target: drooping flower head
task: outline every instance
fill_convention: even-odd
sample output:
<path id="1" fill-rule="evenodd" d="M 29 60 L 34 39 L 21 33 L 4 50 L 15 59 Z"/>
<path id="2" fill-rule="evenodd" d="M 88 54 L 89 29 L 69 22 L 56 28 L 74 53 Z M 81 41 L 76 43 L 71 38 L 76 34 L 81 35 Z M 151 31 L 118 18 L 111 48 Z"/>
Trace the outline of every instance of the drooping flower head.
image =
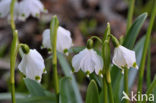
<path id="1" fill-rule="evenodd" d="M 59 25 L 57 32 L 57 51 L 64 53 L 64 52 L 70 48 L 71 48 L 72 44 L 72 40 L 70 31 L 67 30 L 60 26 Z M 43 33 L 42 37 L 43 37 L 42 43 L 44 47 L 45 48 L 49 48 L 47 49 L 51 48 L 50 33 L 50 29 L 46 29 Z"/>
<path id="2" fill-rule="evenodd" d="M 74 68 L 75 72 L 77 72 L 81 69 L 83 72 L 88 73 L 92 73 L 94 70 L 97 75 L 101 75 L 102 76 L 101 72 L 103 68 L 103 62 L 102 57 L 97 54 L 93 49 L 89 49 L 87 48 L 83 50 L 78 54 L 76 55 L 72 58 L 72 65 Z"/>
<path id="3" fill-rule="evenodd" d="M 120 45 L 121 46 L 116 47 L 114 51 L 113 61 L 113 65 L 114 64 L 120 68 L 123 69 L 125 67 L 127 67 L 129 70 L 130 67 L 134 67 L 134 68 L 138 69 L 138 67 L 136 63 L 136 59 L 135 52 L 124 47 Z"/>
<path id="4" fill-rule="evenodd" d="M 122 71 L 122 73 L 124 73 L 124 69 L 126 68 L 130 69 L 128 68 L 133 67 L 137 69 L 138 69 L 138 67 L 136 63 L 136 60 L 135 51 L 130 50 L 120 45 L 119 40 L 118 42 L 117 38 L 112 35 L 110 35 L 114 46 L 115 46 L 114 55 L 112 60 L 113 64 L 120 68 Z"/>
<path id="5" fill-rule="evenodd" d="M 37 17 L 39 16 L 41 12 L 45 12 L 45 10 L 43 4 L 39 1 L 41 0 L 22 0 L 19 4 L 19 18 L 20 20 L 24 20 L 30 16 Z"/>
<path id="6" fill-rule="evenodd" d="M 42 57 L 35 49 L 31 49 L 29 52 L 29 53 L 23 55 L 22 60 L 18 66 L 19 70 L 27 77 L 25 78 L 29 78 L 33 80 L 37 80 L 39 82 L 41 81 L 42 75 L 45 71 L 45 67 L 43 58 Z"/>

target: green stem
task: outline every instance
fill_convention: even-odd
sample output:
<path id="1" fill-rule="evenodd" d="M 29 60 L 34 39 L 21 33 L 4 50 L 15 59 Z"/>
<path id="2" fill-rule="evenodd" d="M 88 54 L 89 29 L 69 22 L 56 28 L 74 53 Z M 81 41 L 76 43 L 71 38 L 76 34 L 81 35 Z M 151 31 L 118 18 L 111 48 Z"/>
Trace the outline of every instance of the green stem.
<path id="1" fill-rule="evenodd" d="M 114 103 L 114 100 L 112 91 L 111 78 L 110 74 L 110 70 L 109 69 L 106 73 L 107 82 L 109 95 L 110 101 L 110 103 Z"/>
<path id="2" fill-rule="evenodd" d="M 151 51 L 150 42 L 149 45 L 148 53 L 147 66 L 147 76 L 146 74 L 147 87 L 149 87 L 151 83 L 151 70 L 150 72 L 151 67 L 150 69 L 151 63 Z"/>
<path id="3" fill-rule="evenodd" d="M 59 23 L 57 17 L 55 16 L 53 16 L 51 21 L 50 30 L 50 36 L 52 48 L 53 57 L 52 60 L 53 73 L 54 79 L 55 90 L 57 101 L 57 103 L 59 103 L 59 83 L 58 79 L 57 66 L 57 52 L 56 48 L 57 40 L 57 31 Z"/>
<path id="4" fill-rule="evenodd" d="M 15 92 L 15 66 L 17 54 L 18 48 L 18 33 L 17 33 L 14 21 L 14 7 L 16 0 L 12 0 L 11 4 L 10 5 L 10 12 L 11 20 L 10 21 L 13 34 L 13 39 L 11 44 L 11 48 L 10 61 L 10 77 L 11 91 L 12 103 L 16 103 Z"/>
<path id="5" fill-rule="evenodd" d="M 127 26 L 126 30 L 127 29 L 126 31 L 128 32 L 129 29 L 132 23 L 133 16 L 134 8 L 135 0 L 128 0 L 130 1 L 129 6 L 128 15 Z M 126 33 L 126 34 L 127 34 L 128 33 Z"/>
<path id="6" fill-rule="evenodd" d="M 156 14 L 156 0 L 152 0 L 154 1 L 153 6 L 151 18 L 148 29 L 147 30 L 146 37 L 144 45 L 142 57 L 139 70 L 139 74 L 138 89 L 138 93 L 139 91 L 141 95 L 142 92 L 142 88 L 143 80 L 144 71 L 146 58 L 148 48 L 150 40 L 151 33 L 154 21 Z"/>
<path id="7" fill-rule="evenodd" d="M 108 83 L 108 89 L 110 101 L 110 103 L 114 103 L 114 101 L 113 96 L 111 83 Z"/>
<path id="8" fill-rule="evenodd" d="M 103 87 L 104 99 L 104 103 L 108 103 L 107 96 L 107 89 L 106 76 L 104 74 L 103 81 Z"/>
<path id="9" fill-rule="evenodd" d="M 17 54 L 17 47 L 18 39 L 18 35 L 15 33 L 13 37 L 13 40 L 11 45 L 11 49 L 10 62 L 10 79 L 11 89 L 12 103 L 16 103 L 15 94 L 15 66 Z"/>
<path id="10" fill-rule="evenodd" d="M 128 95 L 129 95 L 128 90 L 128 68 L 126 66 L 124 69 L 124 92 Z M 129 103 L 130 102 L 126 99 L 125 98 L 125 103 Z"/>

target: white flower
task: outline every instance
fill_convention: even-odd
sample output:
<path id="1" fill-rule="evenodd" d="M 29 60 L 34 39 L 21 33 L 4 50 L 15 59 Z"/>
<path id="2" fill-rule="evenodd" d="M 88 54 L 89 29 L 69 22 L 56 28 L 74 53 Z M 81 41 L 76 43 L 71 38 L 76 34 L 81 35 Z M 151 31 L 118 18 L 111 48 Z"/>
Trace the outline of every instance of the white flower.
<path id="1" fill-rule="evenodd" d="M 28 54 L 24 54 L 22 58 L 22 60 L 18 66 L 19 70 L 27 77 L 25 78 L 29 78 L 33 80 L 37 80 L 39 83 L 41 80 L 42 75 L 45 71 L 45 68 L 44 61 L 41 55 L 34 49 L 32 50 L 31 48 Z"/>
<path id="2" fill-rule="evenodd" d="M 10 15 L 10 8 L 11 0 L 1 0 L 0 3 L 0 17 L 4 18 L 5 17 L 6 17 Z M 18 15 L 18 4 L 16 1 L 14 8 L 14 14 L 15 20 Z"/>
<path id="3" fill-rule="evenodd" d="M 19 18 L 20 20 L 24 20 L 30 16 L 30 15 L 34 17 L 38 17 L 40 14 L 40 13 L 45 11 L 44 8 L 43 4 L 39 1 L 41 0 L 22 0 L 19 4 Z"/>
<path id="4" fill-rule="evenodd" d="M 103 62 L 102 58 L 98 55 L 97 54 L 93 49 L 86 49 L 88 48 L 85 49 L 78 54 L 73 57 L 72 61 L 72 65 L 74 68 L 75 72 L 77 72 L 81 69 L 83 72 L 87 72 L 92 73 L 94 70 L 98 76 L 99 75 L 103 68 Z"/>
<path id="5" fill-rule="evenodd" d="M 112 62 L 113 60 L 113 64 L 114 64 L 123 70 L 124 69 L 125 65 L 129 70 L 130 67 L 134 67 L 134 68 L 138 69 L 138 67 L 136 63 L 136 59 L 135 52 L 124 47 L 120 45 L 121 46 L 116 47 L 114 51 L 114 54 Z M 125 71 L 121 71 L 123 72 Z"/>
<path id="6" fill-rule="evenodd" d="M 72 40 L 70 31 L 67 30 L 60 26 L 59 25 L 57 32 L 57 51 L 62 52 L 63 54 L 64 51 L 69 49 L 72 45 Z M 51 48 L 50 33 L 50 29 L 46 29 L 43 33 L 42 37 L 43 37 L 42 43 L 45 48 Z"/>

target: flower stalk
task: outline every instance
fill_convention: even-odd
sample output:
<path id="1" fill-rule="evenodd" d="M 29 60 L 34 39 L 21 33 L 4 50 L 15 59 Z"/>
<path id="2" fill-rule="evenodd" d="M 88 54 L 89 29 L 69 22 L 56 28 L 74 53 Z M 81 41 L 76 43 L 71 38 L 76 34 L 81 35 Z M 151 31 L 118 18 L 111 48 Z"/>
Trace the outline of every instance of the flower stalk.
<path id="1" fill-rule="evenodd" d="M 124 67 L 124 92 L 128 95 L 129 94 L 128 91 L 128 68 L 126 67 Z M 125 99 L 125 103 L 129 103 L 129 100 Z"/>
<path id="2" fill-rule="evenodd" d="M 16 0 L 12 0 L 10 6 L 10 12 L 11 20 L 10 18 L 11 27 L 13 34 L 13 39 L 11 44 L 11 48 L 10 61 L 10 79 L 11 89 L 11 93 L 12 103 L 16 103 L 15 92 L 15 68 L 16 60 L 18 49 L 18 32 L 16 30 L 14 19 L 14 7 Z"/>
<path id="3" fill-rule="evenodd" d="M 104 74 L 103 81 L 103 86 L 104 98 L 104 103 L 108 103 L 107 96 L 108 95 L 107 92 L 107 84 L 105 75 Z"/>
<path id="4" fill-rule="evenodd" d="M 59 23 L 59 22 L 56 16 L 53 16 L 51 21 L 50 28 L 50 35 L 52 50 L 53 55 L 52 62 L 52 66 L 54 71 L 53 72 L 54 80 L 55 90 L 57 101 L 57 103 L 59 103 L 59 83 L 58 79 L 57 64 L 57 53 L 56 49 L 57 37 L 57 31 Z"/>

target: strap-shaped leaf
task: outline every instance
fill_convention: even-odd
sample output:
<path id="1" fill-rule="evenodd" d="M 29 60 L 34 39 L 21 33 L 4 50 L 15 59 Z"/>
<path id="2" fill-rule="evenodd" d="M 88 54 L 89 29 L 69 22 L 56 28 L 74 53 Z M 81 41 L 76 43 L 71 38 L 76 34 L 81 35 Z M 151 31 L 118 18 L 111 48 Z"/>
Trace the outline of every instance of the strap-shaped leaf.
<path id="1" fill-rule="evenodd" d="M 76 100 L 77 101 L 73 103 L 82 103 L 82 98 L 80 94 L 80 92 L 77 85 L 75 78 L 73 74 L 71 74 L 71 70 L 72 70 L 66 59 L 63 54 L 59 53 L 57 53 L 58 59 L 63 71 L 64 71 L 64 73 L 66 76 L 71 78 L 71 84 L 74 90 L 74 94 L 72 94 L 72 98 L 75 98 Z"/>
<path id="2" fill-rule="evenodd" d="M 134 45 L 135 42 L 140 30 L 141 30 L 141 28 L 144 22 L 147 17 L 147 13 L 144 13 L 142 14 L 136 18 L 136 19 L 133 24 L 130 28 L 124 40 L 123 45 L 124 46 L 130 49 L 133 49 Z"/>
<path id="3" fill-rule="evenodd" d="M 30 97 L 32 96 L 21 93 L 17 93 L 15 94 L 17 103 L 56 103 L 56 99 L 54 95 L 44 96 L 36 96 Z M 0 103 L 2 99 L 4 102 L 5 100 L 10 101 L 11 101 L 11 93 L 0 93 Z"/>
<path id="4" fill-rule="evenodd" d="M 45 96 L 46 95 L 44 91 L 45 91 L 39 83 L 34 80 L 28 79 L 30 78 L 25 78 L 24 81 L 28 90 L 32 96 Z"/>
<path id="5" fill-rule="evenodd" d="M 88 86 L 87 92 L 86 101 L 85 103 L 99 103 L 99 97 L 98 88 L 96 82 L 93 80 L 92 79 Z"/>
<path id="6" fill-rule="evenodd" d="M 72 84 L 72 81 L 70 77 L 65 77 L 61 79 L 60 82 L 60 103 L 78 103 L 76 99 L 76 98 Z"/>
<path id="7" fill-rule="evenodd" d="M 34 97 L 29 97 L 21 99 L 17 99 L 17 103 L 56 103 L 56 99 L 52 97 L 44 96 L 36 96 Z"/>

